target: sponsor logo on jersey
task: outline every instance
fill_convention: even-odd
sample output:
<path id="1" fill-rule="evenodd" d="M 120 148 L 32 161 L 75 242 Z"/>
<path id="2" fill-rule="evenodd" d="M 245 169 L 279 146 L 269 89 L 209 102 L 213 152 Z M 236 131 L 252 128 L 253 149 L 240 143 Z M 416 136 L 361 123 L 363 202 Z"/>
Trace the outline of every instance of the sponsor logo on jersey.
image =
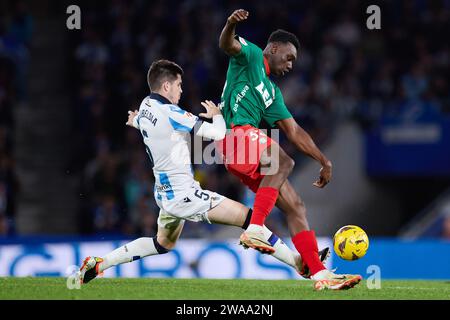
<path id="1" fill-rule="evenodd" d="M 263 81 L 261 81 L 259 85 L 255 87 L 259 93 L 260 93 L 266 107 L 267 108 L 273 103 L 273 99 L 270 95 L 267 89 L 266 89 Z M 273 85 L 272 88 L 273 90 Z M 273 92 L 274 94 L 274 89 Z"/>
<path id="2" fill-rule="evenodd" d="M 235 102 L 233 109 L 236 113 L 239 106 L 239 104 L 241 101 L 245 96 L 248 90 L 250 89 L 248 85 L 245 85 L 241 92 L 237 94 Z"/>
<path id="3" fill-rule="evenodd" d="M 156 190 L 159 192 L 164 192 L 172 190 L 172 188 L 170 184 L 162 184 L 164 185 L 160 185 L 156 186 Z"/>

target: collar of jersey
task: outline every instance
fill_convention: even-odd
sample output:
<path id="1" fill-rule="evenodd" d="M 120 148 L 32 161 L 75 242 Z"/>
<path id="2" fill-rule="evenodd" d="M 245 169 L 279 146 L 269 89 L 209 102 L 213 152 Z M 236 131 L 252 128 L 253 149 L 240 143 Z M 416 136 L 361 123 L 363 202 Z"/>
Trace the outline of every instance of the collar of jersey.
<path id="1" fill-rule="evenodd" d="M 263 57 L 264 63 L 266 74 L 268 77 L 270 74 L 270 70 L 267 58 L 265 57 Z"/>
<path id="2" fill-rule="evenodd" d="M 166 98 L 159 94 L 155 93 L 151 93 L 149 96 L 150 99 L 152 99 L 156 100 L 162 104 L 167 104 L 172 105 L 172 103 Z"/>

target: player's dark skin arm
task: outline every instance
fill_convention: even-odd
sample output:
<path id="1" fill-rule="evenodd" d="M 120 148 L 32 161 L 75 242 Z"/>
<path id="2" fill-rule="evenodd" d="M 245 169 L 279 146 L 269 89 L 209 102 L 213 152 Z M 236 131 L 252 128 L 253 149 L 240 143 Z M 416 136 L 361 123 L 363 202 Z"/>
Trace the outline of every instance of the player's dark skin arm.
<path id="1" fill-rule="evenodd" d="M 276 124 L 286 135 L 290 142 L 294 144 L 298 150 L 308 155 L 319 162 L 322 167 L 320 171 L 320 177 L 313 185 L 317 187 L 322 188 L 330 181 L 332 174 L 332 166 L 331 161 L 326 158 L 316 145 L 309 134 L 302 128 L 298 124 L 293 118 L 281 120 L 276 122 Z"/>
<path id="2" fill-rule="evenodd" d="M 231 56 L 235 55 L 239 53 L 241 49 L 241 44 L 235 38 L 235 30 L 237 23 L 246 20 L 248 16 L 248 12 L 242 9 L 240 9 L 235 11 L 229 16 L 225 25 L 221 33 L 219 40 L 219 47 L 226 53 Z"/>

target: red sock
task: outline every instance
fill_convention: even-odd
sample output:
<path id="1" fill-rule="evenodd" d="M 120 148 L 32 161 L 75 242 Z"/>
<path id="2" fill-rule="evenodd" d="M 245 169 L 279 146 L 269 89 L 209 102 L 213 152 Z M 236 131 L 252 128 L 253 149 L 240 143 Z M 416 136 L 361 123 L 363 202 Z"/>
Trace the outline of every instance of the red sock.
<path id="1" fill-rule="evenodd" d="M 271 187 L 262 187 L 257 190 L 253 209 L 253 213 L 251 217 L 250 224 L 255 224 L 263 226 L 266 218 L 269 214 L 275 205 L 277 198 L 278 198 L 279 190 Z"/>
<path id="2" fill-rule="evenodd" d="M 292 239 L 294 245 L 297 250 L 300 254 L 304 262 L 309 268 L 312 275 L 320 271 L 325 269 L 325 268 L 319 258 L 317 242 L 314 230 L 308 231 L 302 231 L 295 235 Z"/>

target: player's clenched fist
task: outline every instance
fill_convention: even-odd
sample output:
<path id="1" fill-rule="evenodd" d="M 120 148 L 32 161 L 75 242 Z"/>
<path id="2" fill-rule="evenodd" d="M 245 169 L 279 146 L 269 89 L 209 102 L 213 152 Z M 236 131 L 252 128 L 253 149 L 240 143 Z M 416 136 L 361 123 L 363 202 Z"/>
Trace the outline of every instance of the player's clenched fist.
<path id="1" fill-rule="evenodd" d="M 235 24 L 239 22 L 243 21 L 247 19 L 249 15 L 249 12 L 243 9 L 239 9 L 237 10 L 236 10 L 228 17 L 227 22 L 230 24 Z"/>

